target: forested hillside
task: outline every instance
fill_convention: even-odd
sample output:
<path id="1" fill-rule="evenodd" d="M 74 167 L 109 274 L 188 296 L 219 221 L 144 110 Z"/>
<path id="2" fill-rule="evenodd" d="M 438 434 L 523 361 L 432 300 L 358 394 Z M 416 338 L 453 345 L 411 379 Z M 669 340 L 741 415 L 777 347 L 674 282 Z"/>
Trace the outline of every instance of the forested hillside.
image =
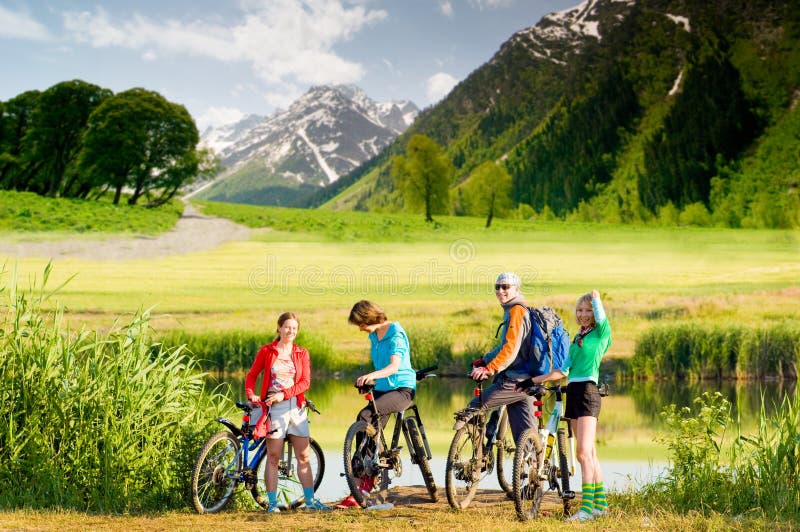
<path id="1" fill-rule="evenodd" d="M 441 103 L 423 111 L 409 130 L 374 159 L 317 196 L 316 202 L 335 209 L 402 210 L 404 201 L 391 176 L 391 162 L 414 134 L 424 134 L 443 146 L 454 165 L 452 213 L 460 213 L 459 188 L 479 164 L 492 160 L 504 165 L 513 178 L 512 199 L 515 204 L 531 206 L 538 213 L 588 221 L 649 222 L 756 227 L 800 227 L 800 119 L 796 105 L 800 95 L 800 2 L 785 0 L 726 1 L 588 0 L 574 9 L 545 17 L 537 26 L 518 32 L 487 62 L 456 87 Z M 518 213 L 531 213 L 531 208 L 517 208 Z"/>

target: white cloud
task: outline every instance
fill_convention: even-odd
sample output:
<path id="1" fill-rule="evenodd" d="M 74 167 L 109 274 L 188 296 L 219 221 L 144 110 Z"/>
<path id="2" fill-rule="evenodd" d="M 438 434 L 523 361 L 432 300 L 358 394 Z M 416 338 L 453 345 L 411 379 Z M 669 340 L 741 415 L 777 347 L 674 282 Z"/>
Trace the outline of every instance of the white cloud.
<path id="1" fill-rule="evenodd" d="M 439 72 L 428 78 L 426 85 L 426 95 L 430 103 L 436 103 L 449 93 L 452 89 L 459 81 L 458 79 L 451 75 L 443 72 Z"/>
<path id="2" fill-rule="evenodd" d="M 349 83 L 359 81 L 364 73 L 363 66 L 338 56 L 334 50 L 335 44 L 351 39 L 362 27 L 384 20 L 388 14 L 382 10 L 369 10 L 361 5 L 345 4 L 343 0 L 247 0 L 242 3 L 244 11 L 240 22 L 230 26 L 202 21 L 155 20 L 136 14 L 126 20 L 113 20 L 104 9 L 98 8 L 93 12 L 69 12 L 64 14 L 64 25 L 74 38 L 97 47 L 115 46 L 138 50 L 153 49 L 163 53 L 197 55 L 223 61 L 248 63 L 258 77 L 269 83 L 295 83 L 306 84 Z"/>
<path id="3" fill-rule="evenodd" d="M 452 4 L 449 0 L 445 0 L 439 3 L 439 7 L 440 11 L 443 15 L 449 17 L 453 17 L 454 11 Z"/>
<path id="4" fill-rule="evenodd" d="M 158 57 L 157 53 L 152 50 L 146 50 L 142 55 L 142 60 L 150 62 L 155 61 L 159 58 Z"/>
<path id="5" fill-rule="evenodd" d="M 43 41 L 50 40 L 51 36 L 46 27 L 34 19 L 29 13 L 21 12 L 16 12 L 2 6 L 0 6 L 0 38 L 6 38 L 21 39 Z"/>
<path id="6" fill-rule="evenodd" d="M 484 10 L 500 8 L 509 7 L 516 1 L 514 0 L 469 0 L 470 5 L 480 10 Z"/>
<path id="7" fill-rule="evenodd" d="M 241 111 L 235 108 L 223 107 L 210 107 L 202 115 L 197 118 L 197 124 L 198 128 L 201 132 L 206 129 L 209 125 L 216 126 L 220 126 L 234 123 L 242 119 L 246 115 Z"/>

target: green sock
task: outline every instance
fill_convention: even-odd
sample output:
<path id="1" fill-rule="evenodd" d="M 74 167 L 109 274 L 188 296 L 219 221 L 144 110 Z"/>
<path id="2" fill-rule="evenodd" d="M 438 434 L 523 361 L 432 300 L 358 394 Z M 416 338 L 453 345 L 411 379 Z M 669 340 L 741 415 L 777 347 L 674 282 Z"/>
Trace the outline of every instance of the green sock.
<path id="1" fill-rule="evenodd" d="M 592 515 L 594 504 L 594 496 L 595 484 L 582 483 L 582 495 L 580 510 Z"/>
<path id="2" fill-rule="evenodd" d="M 608 510 L 608 505 L 604 488 L 603 482 L 598 482 L 600 483 L 595 483 L 594 496 L 594 507 L 601 510 Z"/>

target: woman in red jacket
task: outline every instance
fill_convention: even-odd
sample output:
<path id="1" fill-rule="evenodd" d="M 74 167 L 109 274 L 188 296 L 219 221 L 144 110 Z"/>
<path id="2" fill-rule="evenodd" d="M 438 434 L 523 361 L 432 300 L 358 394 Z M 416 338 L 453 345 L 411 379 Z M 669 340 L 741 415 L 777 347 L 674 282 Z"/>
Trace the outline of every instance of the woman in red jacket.
<path id="1" fill-rule="evenodd" d="M 285 312 L 278 319 L 277 338 L 271 343 L 262 347 L 259 351 L 245 381 L 246 397 L 252 402 L 264 401 L 269 408 L 270 428 L 267 444 L 266 488 L 269 501 L 267 512 L 278 512 L 277 489 L 278 466 L 284 439 L 288 436 L 297 457 L 298 467 L 297 473 L 303 487 L 307 510 L 330 510 L 314 496 L 313 478 L 309 463 L 309 426 L 306 411 L 304 393 L 310 387 L 310 358 L 307 350 L 293 343 L 299 328 L 299 322 L 295 313 Z M 261 395 L 255 393 L 256 380 L 263 371 Z"/>

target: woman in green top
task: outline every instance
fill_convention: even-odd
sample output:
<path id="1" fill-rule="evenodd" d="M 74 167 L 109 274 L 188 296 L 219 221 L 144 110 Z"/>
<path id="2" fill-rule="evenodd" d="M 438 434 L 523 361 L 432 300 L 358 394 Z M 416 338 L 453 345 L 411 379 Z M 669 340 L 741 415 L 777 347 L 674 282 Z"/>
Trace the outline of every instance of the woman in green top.
<path id="1" fill-rule="evenodd" d="M 582 503 L 579 511 L 567 520 L 574 521 L 587 521 L 607 513 L 608 509 L 602 478 L 602 472 L 596 451 L 595 438 L 601 400 L 598 387 L 600 362 L 611 343 L 611 329 L 597 289 L 578 298 L 576 305 L 576 317 L 580 330 L 570 346 L 568 357 L 562 366 L 545 375 L 532 378 L 535 385 L 568 377 L 565 417 L 569 419 L 577 441 L 578 460 L 581 466 L 582 484 Z"/>

